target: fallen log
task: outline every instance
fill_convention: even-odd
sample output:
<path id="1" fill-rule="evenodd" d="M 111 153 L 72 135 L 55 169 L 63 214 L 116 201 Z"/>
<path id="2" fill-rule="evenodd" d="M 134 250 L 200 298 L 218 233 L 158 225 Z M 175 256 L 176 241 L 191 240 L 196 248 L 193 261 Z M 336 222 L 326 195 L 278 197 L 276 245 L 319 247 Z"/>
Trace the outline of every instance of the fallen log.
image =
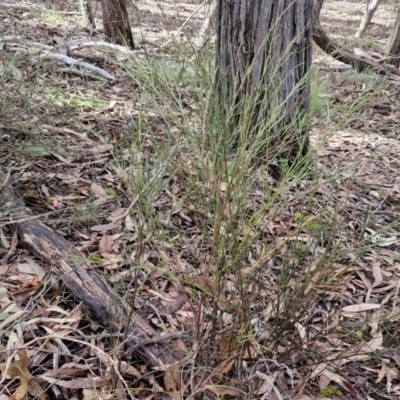
<path id="1" fill-rule="evenodd" d="M 101 323 L 116 333 L 127 333 L 126 349 L 146 363 L 149 368 L 164 371 L 172 368 L 176 370 L 182 367 L 189 361 L 189 355 L 184 352 L 170 341 L 171 337 L 164 338 L 143 319 L 126 306 L 121 299 L 117 298 L 112 294 L 104 280 L 95 272 L 86 260 L 84 255 L 71 244 L 37 219 L 4 179 L 0 189 L 0 209 L 3 215 L 9 217 L 9 224 L 15 224 L 21 242 L 26 248 L 39 257 L 52 265 L 52 270 L 76 298 L 83 303 L 89 312 L 97 316 Z M 181 377 L 183 384 L 187 388 L 186 393 L 191 392 L 191 398 L 215 399 L 216 395 L 202 385 L 207 386 L 210 382 L 203 384 L 201 376 L 197 376 L 195 371 L 186 374 L 182 372 Z"/>

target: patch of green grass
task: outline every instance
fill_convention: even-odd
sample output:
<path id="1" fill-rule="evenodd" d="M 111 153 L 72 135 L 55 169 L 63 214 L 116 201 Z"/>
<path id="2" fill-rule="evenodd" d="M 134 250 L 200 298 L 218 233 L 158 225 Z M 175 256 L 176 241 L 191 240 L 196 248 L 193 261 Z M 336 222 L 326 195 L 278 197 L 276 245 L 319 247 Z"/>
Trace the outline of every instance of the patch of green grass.
<path id="1" fill-rule="evenodd" d="M 85 225 L 93 224 L 94 223 L 98 220 L 99 214 L 98 208 L 94 203 L 94 199 L 90 200 L 90 198 L 88 201 L 75 207 L 74 210 L 74 214 L 75 220 Z"/>
<path id="2" fill-rule="evenodd" d="M 81 111 L 99 109 L 107 107 L 107 104 L 94 96 L 88 96 L 81 93 L 74 93 L 63 91 L 56 87 L 50 87 L 45 88 L 44 95 L 45 99 L 52 105 L 59 106 L 66 105 Z"/>
<path id="3" fill-rule="evenodd" d="M 331 385 L 329 385 L 329 386 L 319 392 L 319 397 L 322 398 L 334 398 L 341 397 L 343 396 L 343 392 L 335 386 Z"/>
<path id="4" fill-rule="evenodd" d="M 49 10 L 47 9 L 42 12 L 42 19 L 47 22 L 49 23 L 53 23 L 62 21 L 64 17 L 63 14 L 60 13 L 54 10 Z"/>
<path id="5" fill-rule="evenodd" d="M 234 348 L 244 352 L 248 345 L 262 358 L 268 358 L 281 347 L 286 347 L 287 353 L 275 356 L 282 361 L 293 351 L 301 349 L 304 343 L 297 335 L 298 324 L 307 319 L 317 303 L 326 294 L 319 288 L 328 288 L 339 283 L 334 267 L 343 260 L 344 246 L 341 238 L 344 231 L 343 217 L 338 209 L 325 210 L 320 202 L 319 184 L 322 175 L 311 161 L 312 152 L 293 167 L 287 166 L 283 178 L 276 182 L 270 177 L 266 164 L 287 150 L 291 140 L 272 141 L 267 145 L 269 153 L 262 163 L 255 163 L 258 149 L 266 145 L 274 120 L 282 115 L 283 107 L 279 103 L 260 124 L 256 136 L 247 114 L 252 106 L 251 102 L 244 105 L 241 125 L 237 132 L 228 131 L 226 120 L 215 103 L 216 95 L 212 88 L 213 76 L 213 56 L 205 51 L 200 58 L 190 62 L 182 56 L 162 62 L 154 58 L 136 57 L 120 65 L 140 94 L 139 109 L 124 147 L 130 151 L 123 163 L 115 157 L 115 167 L 124 171 L 123 179 L 131 199 L 140 194 L 138 202 L 130 216 L 136 224 L 140 252 L 156 252 L 164 254 L 164 260 L 153 266 L 167 279 L 184 288 L 190 299 L 193 310 L 204 309 L 195 334 L 212 338 L 203 348 L 198 362 L 201 368 L 218 362 L 214 357 L 218 344 L 216 332 L 222 330 L 227 317 L 232 325 L 228 334 L 236 340 Z M 311 129 L 323 119 L 328 126 L 326 135 L 316 146 L 322 146 L 334 132 L 360 116 L 364 106 L 379 91 L 380 83 L 370 73 L 360 74 L 363 88 L 345 112 L 338 106 L 332 107 L 329 98 L 322 96 L 329 91 L 329 82 L 322 81 L 314 74 L 311 85 L 311 111 L 315 117 L 299 116 L 294 125 Z M 191 270 L 175 269 L 176 262 L 168 263 L 168 258 L 190 264 Z M 372 248 L 362 238 L 357 258 Z M 177 228 L 173 233 L 165 227 L 170 223 Z M 278 131 L 274 135 L 286 137 L 286 132 Z M 179 150 L 171 157 L 171 151 L 176 145 Z M 332 186 L 342 178 L 338 173 Z M 280 224 L 286 228 L 280 233 Z"/>

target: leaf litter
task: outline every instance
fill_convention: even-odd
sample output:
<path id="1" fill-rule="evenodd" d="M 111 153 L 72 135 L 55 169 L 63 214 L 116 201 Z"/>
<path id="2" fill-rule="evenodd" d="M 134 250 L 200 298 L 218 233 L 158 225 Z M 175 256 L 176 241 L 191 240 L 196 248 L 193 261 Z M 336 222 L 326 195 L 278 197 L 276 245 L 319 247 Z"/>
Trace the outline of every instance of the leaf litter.
<path id="1" fill-rule="evenodd" d="M 400 395 L 398 322 L 399 260 L 398 205 L 400 201 L 399 171 L 398 116 L 391 107 L 399 102 L 398 89 L 387 86 L 362 107 L 363 116 L 334 134 L 318 152 L 316 159 L 325 172 L 315 192 L 306 180 L 288 189 L 287 198 L 265 227 L 265 241 L 256 239 L 244 271 L 249 276 L 256 276 L 263 285 L 248 284 L 247 293 L 257 290 L 257 301 L 251 305 L 254 336 L 250 339 L 243 337 L 232 305 L 237 303 L 238 276 L 227 276 L 223 293 L 208 273 L 209 246 L 203 239 L 204 226 L 212 233 L 209 214 L 185 190 L 184 182 L 166 168 L 163 179 L 171 178 L 171 184 L 154 194 L 152 207 L 165 218 L 159 220 L 170 235 L 181 239 L 173 246 L 152 234 L 153 227 L 134 208 L 129 212 L 129 193 L 124 184 L 132 169 L 113 165 L 113 155 L 131 127 L 131 116 L 140 116 L 140 98 L 130 81 L 121 76 L 118 85 L 99 84 L 76 76 L 61 79 L 51 69 L 39 75 L 40 85 L 72 89 L 85 94 L 86 103 L 77 108 L 54 92 L 45 99 L 36 95 L 33 108 L 21 99 L 19 119 L 5 118 L 0 122 L 2 129 L 14 135 L 0 161 L 7 171 L 11 167 L 13 182 L 26 203 L 43 221 L 86 253 L 94 268 L 115 285 L 116 294 L 133 303 L 136 310 L 164 335 L 183 335 L 176 342 L 201 365 L 210 365 L 203 383 L 218 396 L 238 397 L 247 392 L 255 398 L 290 398 L 302 400 L 321 398 L 333 384 L 337 386 L 335 398 L 378 398 L 381 394 L 394 399 Z M 125 341 L 97 324 L 64 289 L 50 272 L 51 268 L 19 246 L 17 237 L 5 221 L 1 228 L 0 302 L 1 378 L 1 396 L 21 400 L 27 393 L 39 397 L 82 398 L 129 397 L 123 385 L 131 387 L 136 398 L 153 398 L 166 391 L 171 399 L 181 398 L 184 388 L 174 367 L 167 368 L 162 376 L 139 361 L 123 360 Z M 285 316 L 273 312 L 279 307 L 276 287 L 280 281 L 279 261 L 268 256 L 267 243 L 289 258 L 294 245 L 309 255 L 308 271 L 300 269 L 285 285 L 294 290 L 303 273 L 319 273 L 316 264 L 325 255 L 324 240 L 315 240 L 314 234 L 328 213 L 335 215 L 345 248 L 332 269 L 330 283 L 319 288 L 318 275 L 307 289 L 319 291 L 318 298 L 298 320 L 286 344 L 279 341 L 273 318 Z M 340 77 L 329 85 L 333 105 L 340 104 L 344 114 L 363 90 L 361 83 Z M 43 23 L 40 18 L 33 18 L 27 39 L 47 42 L 54 34 L 67 35 L 67 30 L 59 24 Z M 222 313 L 213 344 L 206 341 L 213 328 L 210 310 L 215 304 Z M 260 209 L 264 198 L 261 184 L 252 188 L 250 209 Z M 165 127 L 156 112 L 146 114 L 155 135 L 162 135 Z M 40 144 L 29 150 L 26 125 L 40 134 Z M 117 76 L 115 66 L 102 52 L 90 53 Z M 155 6 L 148 2 L 142 10 L 149 24 L 154 23 Z M 180 159 L 194 177 L 198 172 L 197 167 L 183 153 Z M 312 143 L 318 143 L 326 127 L 322 121 L 312 134 Z M 140 155 L 147 163 L 152 161 L 152 144 L 148 142 Z M 242 238 L 256 236 L 251 227 L 242 226 Z M 230 185 L 225 180 L 218 185 L 223 198 Z M 355 249 L 360 241 L 369 249 L 360 256 Z M 32 66 L 21 64 L 17 69 L 36 74 Z M 305 215 L 303 205 L 311 202 L 313 214 Z M 160 16 L 155 30 L 163 32 Z M 187 14 L 195 5 L 185 4 Z M 8 20 L 5 30 L 17 22 Z M 128 157 L 127 151 L 121 151 L 118 157 Z M 289 298 L 281 310 L 291 307 Z M 160 40 L 160 36 L 153 33 L 152 41 Z M 176 12 L 175 5 L 169 2 L 171 12 Z M 13 83 L 8 83 L 8 91 L 13 91 Z M 94 96 L 101 104 L 91 101 Z"/>

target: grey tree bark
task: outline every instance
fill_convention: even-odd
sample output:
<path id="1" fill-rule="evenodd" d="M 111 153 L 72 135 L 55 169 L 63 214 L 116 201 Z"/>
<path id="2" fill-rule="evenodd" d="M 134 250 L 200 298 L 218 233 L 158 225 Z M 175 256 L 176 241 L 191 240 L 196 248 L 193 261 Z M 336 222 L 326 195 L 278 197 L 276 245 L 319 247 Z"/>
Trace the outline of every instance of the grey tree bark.
<path id="1" fill-rule="evenodd" d="M 101 0 L 103 15 L 103 21 L 105 36 L 111 42 L 121 45 L 125 45 L 131 48 L 135 48 L 131 29 L 129 21 L 127 6 L 126 0 Z"/>
<path id="2" fill-rule="evenodd" d="M 382 0 L 368 0 L 367 3 L 367 9 L 362 21 L 359 27 L 354 36 L 359 39 L 364 33 L 368 27 L 372 20 L 373 16 L 375 13 L 381 1 Z"/>
<path id="3" fill-rule="evenodd" d="M 313 0 L 218 0 L 216 58 L 217 70 L 216 85 L 224 115 L 232 115 L 233 108 L 233 117 L 228 119 L 233 133 L 240 122 L 244 106 L 250 100 L 254 106 L 245 110 L 253 115 L 247 115 L 245 119 L 253 121 L 254 130 L 253 135 L 260 135 L 259 127 L 266 125 L 262 122 L 270 119 L 275 120 L 265 133 L 271 140 L 264 149 L 260 149 L 259 156 L 266 157 L 267 164 L 271 167 L 270 160 L 275 157 L 283 158 L 290 165 L 308 152 L 308 132 L 301 120 L 308 114 L 310 103 L 309 69 L 312 61 L 312 26 Z M 285 143 L 285 151 L 278 154 L 270 154 L 276 143 Z M 273 165 L 271 170 L 274 177 L 281 177 L 282 168 Z"/>
<path id="4" fill-rule="evenodd" d="M 388 55 L 393 56 L 393 60 L 391 63 L 395 65 L 396 67 L 400 68 L 400 3 L 399 6 L 395 24 L 394 28 L 393 28 L 391 36 L 388 43 Z"/>
<path id="5" fill-rule="evenodd" d="M 315 2 L 314 11 L 315 19 L 316 17 L 319 21 L 321 11 L 324 3 L 324 0 L 316 0 Z"/>
<path id="6" fill-rule="evenodd" d="M 82 16 L 82 25 L 90 29 L 91 31 L 96 28 L 95 23 L 95 21 L 93 11 L 90 2 L 90 0 L 80 0 L 80 5 Z"/>

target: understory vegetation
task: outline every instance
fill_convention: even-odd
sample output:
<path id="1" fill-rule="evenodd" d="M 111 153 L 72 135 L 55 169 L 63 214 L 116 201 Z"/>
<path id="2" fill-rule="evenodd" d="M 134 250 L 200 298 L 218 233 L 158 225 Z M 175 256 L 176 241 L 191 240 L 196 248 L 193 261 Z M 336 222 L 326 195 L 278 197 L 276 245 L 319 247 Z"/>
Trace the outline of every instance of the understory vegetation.
<path id="1" fill-rule="evenodd" d="M 310 130 L 311 152 L 294 166 L 279 165 L 286 172 L 280 180 L 272 179 L 267 163 L 288 150 L 291 131 L 275 133 L 280 141 L 268 134 L 282 113 L 282 104 L 271 107 L 255 133 L 247 112 L 254 104 L 244 104 L 239 131 L 228 131 L 229 122 L 219 111 L 218 97 L 213 89 L 214 57 L 212 42 L 198 52 L 189 37 L 199 23 L 187 26 L 187 40 L 176 40 L 164 51 L 149 51 L 164 41 L 165 16 L 159 11 L 155 39 L 150 28 L 143 30 L 143 49 L 128 55 L 109 48 L 89 47 L 74 54 L 118 77 L 114 82 L 75 70 L 66 70 L 54 60 L 37 60 L 34 47 L 6 43 L 0 54 L 0 161 L 3 185 L 12 186 L 37 218 L 84 253 L 93 270 L 106 281 L 114 297 L 133 308 L 131 319 L 139 315 L 187 355 L 181 365 L 152 369 L 129 346 L 129 336 L 110 332 L 73 297 L 52 272 L 51 266 L 21 246 L 12 224 L 25 219 L 5 208 L 0 210 L 0 358 L 0 398 L 31 396 L 86 399 L 115 398 L 148 399 L 178 399 L 211 391 L 218 398 L 268 399 L 361 398 L 366 399 L 395 398 L 400 394 L 398 318 L 399 262 L 399 118 L 397 111 L 400 101 L 398 84 L 372 72 L 338 71 L 317 51 L 311 74 L 311 116 L 300 122 Z M 32 9 L 23 33 L 30 42 L 49 39 L 54 28 L 61 37 L 77 25 L 76 16 L 63 15 L 62 8 L 44 12 Z M 0 39 L 21 23 L 14 18 L 2 28 Z M 201 378 L 197 383 L 184 381 L 178 371 Z M 0 7 L 0 15 L 20 15 L 20 11 Z M 150 26 L 152 14 L 144 14 L 141 19 Z M 269 149 L 261 158 L 258 149 Z"/>

